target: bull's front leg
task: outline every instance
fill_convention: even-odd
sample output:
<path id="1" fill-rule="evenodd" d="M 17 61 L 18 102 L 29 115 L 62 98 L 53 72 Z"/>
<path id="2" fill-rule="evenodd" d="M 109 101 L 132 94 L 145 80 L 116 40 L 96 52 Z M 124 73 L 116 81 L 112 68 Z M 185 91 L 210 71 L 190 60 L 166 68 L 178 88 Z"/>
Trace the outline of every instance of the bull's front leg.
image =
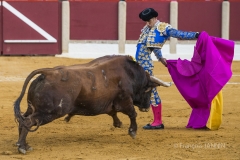
<path id="1" fill-rule="evenodd" d="M 137 130 L 137 125 L 136 120 L 137 114 L 133 106 L 133 110 L 131 112 L 130 111 L 128 115 L 130 119 L 130 125 L 128 133 L 134 140 L 136 138 Z"/>
<path id="2" fill-rule="evenodd" d="M 109 113 L 107 114 L 110 115 L 113 119 L 113 126 L 116 127 L 121 128 L 122 127 L 122 123 L 119 119 L 117 115 L 117 112 L 113 111 L 112 111 Z"/>
<path id="3" fill-rule="evenodd" d="M 130 126 L 128 132 L 129 135 L 134 139 L 135 139 L 137 131 L 137 125 L 136 120 L 137 114 L 134 108 L 133 104 L 129 104 L 131 105 L 125 105 L 127 106 L 123 108 L 122 113 L 127 114 L 130 119 Z"/>
<path id="4" fill-rule="evenodd" d="M 125 96 L 127 97 L 122 98 L 122 96 L 120 100 L 115 102 L 114 107 L 115 105 L 115 110 L 121 112 L 126 115 L 130 118 L 130 126 L 128 132 L 129 135 L 134 139 L 136 137 L 137 129 L 137 125 L 136 120 L 137 114 L 134 107 L 133 102 L 130 95 L 129 97 Z"/>

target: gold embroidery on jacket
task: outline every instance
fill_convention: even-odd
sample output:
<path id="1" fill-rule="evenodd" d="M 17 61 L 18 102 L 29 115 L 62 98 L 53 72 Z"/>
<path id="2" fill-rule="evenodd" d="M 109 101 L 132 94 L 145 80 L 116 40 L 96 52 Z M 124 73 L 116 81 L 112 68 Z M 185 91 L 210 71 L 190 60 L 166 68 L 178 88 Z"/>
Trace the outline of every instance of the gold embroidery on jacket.
<path id="1" fill-rule="evenodd" d="M 166 27 L 170 24 L 163 22 L 161 22 L 157 28 L 160 33 L 163 33 L 166 29 Z"/>

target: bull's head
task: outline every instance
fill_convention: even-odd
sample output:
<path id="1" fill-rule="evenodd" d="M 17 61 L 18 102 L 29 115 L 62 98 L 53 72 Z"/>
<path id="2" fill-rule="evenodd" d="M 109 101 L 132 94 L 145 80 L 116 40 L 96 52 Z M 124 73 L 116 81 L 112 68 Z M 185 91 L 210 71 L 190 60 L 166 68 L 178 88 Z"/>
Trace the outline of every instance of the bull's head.
<path id="1" fill-rule="evenodd" d="M 134 105 L 138 106 L 140 111 L 147 112 L 149 110 L 150 104 L 151 93 L 152 89 L 158 86 L 170 87 L 172 83 L 170 82 L 165 82 L 153 76 L 147 76 L 149 77 L 147 85 L 145 86 L 143 90 L 141 90 L 137 96 L 138 97 L 134 99 Z"/>

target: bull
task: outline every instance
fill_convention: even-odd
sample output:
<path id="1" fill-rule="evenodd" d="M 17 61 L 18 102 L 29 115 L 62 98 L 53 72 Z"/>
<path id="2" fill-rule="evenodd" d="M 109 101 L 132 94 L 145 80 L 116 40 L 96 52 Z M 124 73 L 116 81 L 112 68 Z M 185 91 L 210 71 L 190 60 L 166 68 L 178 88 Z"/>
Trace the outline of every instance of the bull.
<path id="1" fill-rule="evenodd" d="M 122 123 L 117 116 L 117 112 L 121 112 L 129 117 L 130 121 L 130 125 L 128 133 L 132 138 L 136 138 L 137 127 L 136 118 L 137 114 L 135 110 L 134 106 L 138 107 L 140 111 L 149 111 L 151 91 L 153 87 L 161 86 L 169 86 L 169 84 L 149 75 L 142 67 L 129 56 L 105 56 L 96 59 L 88 63 L 69 66 L 59 66 L 52 68 L 44 68 L 36 70 L 29 74 L 25 81 L 20 95 L 16 100 L 14 104 L 14 115 L 18 123 L 19 137 L 16 144 L 19 152 L 25 154 L 27 151 L 32 149 L 26 142 L 28 132 L 36 131 L 39 127 L 66 115 L 65 119 L 68 123 L 72 116 L 76 115 L 93 116 L 101 114 L 107 114 L 113 118 L 113 127 L 121 127 Z M 35 75 L 38 75 L 31 83 L 28 90 L 27 99 L 27 111 L 23 114 L 21 113 L 20 104 L 29 83 Z"/>

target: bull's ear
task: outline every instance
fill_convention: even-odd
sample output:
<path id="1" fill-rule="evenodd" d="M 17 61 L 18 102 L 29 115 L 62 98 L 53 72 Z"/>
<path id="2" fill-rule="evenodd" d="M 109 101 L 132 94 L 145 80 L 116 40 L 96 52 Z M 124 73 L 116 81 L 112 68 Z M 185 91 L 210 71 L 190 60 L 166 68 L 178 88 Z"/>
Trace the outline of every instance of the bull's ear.
<path id="1" fill-rule="evenodd" d="M 168 87 L 169 87 L 173 84 L 170 82 L 165 82 L 153 76 L 150 76 L 150 80 L 155 83 L 156 83 L 161 86 Z"/>

